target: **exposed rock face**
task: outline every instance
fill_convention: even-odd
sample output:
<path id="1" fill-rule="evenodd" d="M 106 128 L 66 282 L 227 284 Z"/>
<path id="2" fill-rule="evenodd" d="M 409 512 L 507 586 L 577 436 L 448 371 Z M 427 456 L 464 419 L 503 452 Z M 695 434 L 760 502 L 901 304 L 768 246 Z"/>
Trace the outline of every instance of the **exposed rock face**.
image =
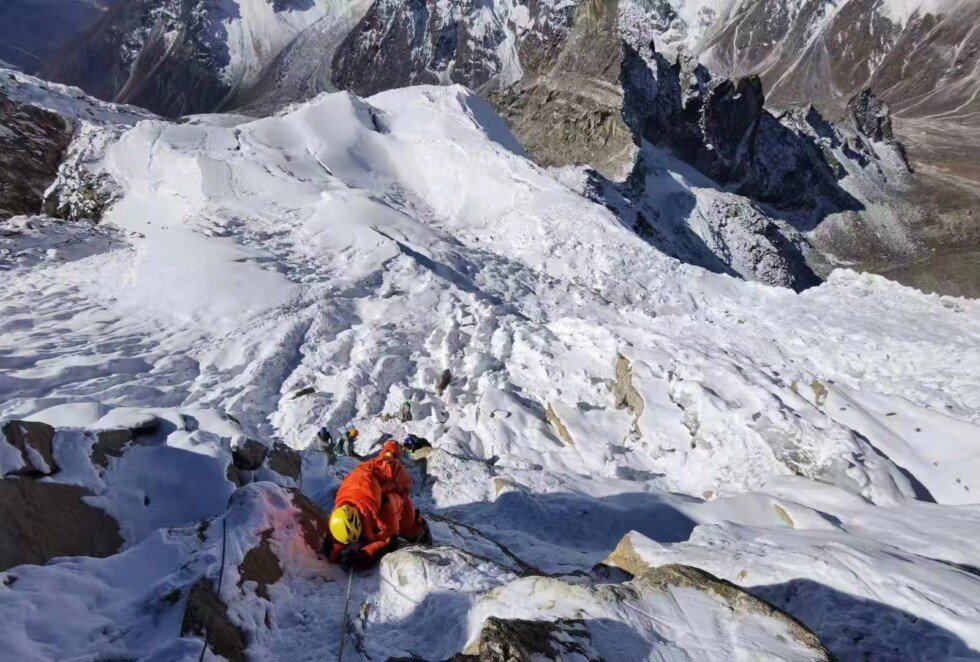
<path id="1" fill-rule="evenodd" d="M 890 110 L 887 104 L 876 97 L 870 89 L 866 89 L 848 101 L 848 110 L 858 130 L 865 136 L 874 141 L 882 142 L 894 140 Z"/>
<path id="2" fill-rule="evenodd" d="M 111 457 L 120 458 L 133 439 L 132 431 L 128 429 L 119 429 L 117 430 L 107 430 L 96 433 L 96 441 L 93 445 L 91 452 L 91 459 L 94 464 L 103 468 L 107 468 Z"/>
<path id="3" fill-rule="evenodd" d="M 2 432 L 8 443 L 20 452 L 24 465 L 22 469 L 12 472 L 19 475 L 41 476 L 50 475 L 57 472 L 59 468 L 54 458 L 53 451 L 54 428 L 44 423 L 14 420 L 3 425 Z"/>
<path id="4" fill-rule="evenodd" d="M 624 87 L 626 91 L 626 115 L 638 133 L 652 144 L 669 148 L 672 152 L 721 184 L 733 186 L 738 192 L 752 199 L 770 203 L 781 209 L 835 211 L 860 208 L 860 203 L 844 191 L 837 182 L 845 174 L 834 169 L 812 139 L 781 122 L 767 110 L 761 81 L 756 77 L 712 80 L 705 68 L 679 60 L 672 64 L 650 45 L 643 53 L 628 46 L 624 72 Z"/>
<path id="5" fill-rule="evenodd" d="M 792 637 L 809 648 L 820 653 L 822 659 L 833 659 L 815 634 L 795 618 L 769 603 L 752 595 L 734 584 L 698 568 L 675 564 L 653 567 L 638 554 L 632 542 L 631 535 L 626 535 L 605 561 L 606 565 L 620 568 L 635 576 L 635 580 L 647 586 L 655 586 L 665 589 L 669 587 L 689 587 L 710 593 L 722 599 L 736 614 L 756 614 L 782 622 L 787 628 Z"/>
<path id="6" fill-rule="evenodd" d="M 434 0 L 377 0 L 340 46 L 335 56 L 333 81 L 336 86 L 366 96 L 388 89 L 418 84 L 459 83 L 476 90 L 489 86 L 498 76 L 515 77 L 518 71 L 505 71 L 508 63 L 500 54 L 508 48 L 514 49 L 513 36 L 496 3 L 445 3 Z"/>
<path id="7" fill-rule="evenodd" d="M 548 57 L 530 57 L 521 81 L 489 97 L 536 163 L 547 166 L 589 165 L 611 180 L 622 180 L 632 168 L 636 151 L 634 136 L 622 118 L 623 95 L 619 82 L 623 53 L 618 34 L 618 0 L 590 0 L 579 4 L 567 36 L 557 38 Z"/>
<path id="8" fill-rule="evenodd" d="M 917 175 L 908 191 L 891 194 L 907 206 L 896 211 L 883 232 L 880 217 L 865 224 L 849 219 L 824 231 L 815 242 L 836 255 L 908 284 L 930 290 L 975 296 L 980 292 L 980 270 L 970 264 L 980 244 L 980 226 L 975 220 L 980 209 L 980 172 L 976 157 L 980 142 L 977 120 L 980 98 L 975 94 L 980 68 L 980 4 L 971 0 L 953 0 L 941 3 L 884 3 L 873 0 L 847 0 L 830 4 L 817 0 L 789 3 L 778 0 L 736 0 L 731 6 L 704 16 L 704 24 L 684 26 L 679 36 L 665 27 L 659 38 L 664 46 L 687 48 L 718 75 L 729 76 L 760 75 L 772 107 L 797 108 L 813 103 L 828 118 L 853 117 L 853 99 L 866 100 L 866 89 L 894 111 L 893 129 Z M 869 136 L 887 137 L 888 129 L 869 116 L 870 124 L 860 120 Z M 668 2 L 657 13 L 669 25 L 682 24 Z M 882 240 L 884 235 L 908 234 L 907 246 Z"/>
<path id="9" fill-rule="evenodd" d="M 259 545 L 248 551 L 239 567 L 239 584 L 240 588 L 244 582 L 256 582 L 255 591 L 257 595 L 269 601 L 268 586 L 279 581 L 283 575 L 283 570 L 281 562 L 272 549 L 269 542 L 273 532 L 271 528 L 263 533 Z"/>
<path id="10" fill-rule="evenodd" d="M 212 18 L 208 13 L 195 11 L 197 3 L 178 0 L 123 0 L 109 11 L 70 48 L 71 56 L 55 60 L 41 72 L 49 80 L 75 85 L 103 100 L 134 104 L 167 116 L 178 116 L 186 113 L 215 110 L 231 90 L 217 73 L 222 61 L 222 49 L 205 41 L 205 33 Z"/>
<path id="11" fill-rule="evenodd" d="M 324 514 L 311 500 L 298 490 L 290 490 L 293 507 L 299 510 L 298 519 L 302 537 L 306 545 L 317 554 L 321 554 L 324 548 L 324 543 L 329 533 L 327 520 Z"/>
<path id="12" fill-rule="evenodd" d="M 564 423 L 563 423 L 551 404 L 548 404 L 546 408 L 546 419 L 550 425 L 554 428 L 559 437 L 569 446 L 575 447 L 575 444 L 573 438 Z"/>
<path id="13" fill-rule="evenodd" d="M 71 140 L 74 125 L 55 113 L 11 100 L 0 86 L 0 219 L 22 214 L 32 214 L 40 212 L 45 191 L 55 179 L 60 164 Z"/>
<path id="14" fill-rule="evenodd" d="M 89 490 L 76 486 L 19 478 L 0 480 L 0 571 L 24 564 L 43 564 L 55 557 L 68 556 L 85 556 L 106 557 L 116 553 L 122 545 L 118 523 L 106 513 L 85 503 L 82 498 L 94 496 Z"/>
<path id="15" fill-rule="evenodd" d="M 676 564 L 650 568 L 640 563 L 630 564 L 638 574 L 619 583 L 571 583 L 548 577 L 530 577 L 513 581 L 481 596 L 476 613 L 483 614 L 489 627 L 464 653 L 476 656 L 488 651 L 493 659 L 561 659 L 577 653 L 587 659 L 614 659 L 610 656 L 632 639 L 640 651 L 654 645 L 665 659 L 689 650 L 681 641 L 694 632 L 703 658 L 712 660 L 710 650 L 725 650 L 728 656 L 750 659 L 771 656 L 788 659 L 828 661 L 832 658 L 815 633 L 778 608 L 728 582 L 696 568 Z M 622 643 L 598 637 L 609 614 L 624 615 L 629 626 L 621 629 Z M 539 618 L 554 622 L 554 629 L 537 622 Z M 557 642 L 565 642 L 568 648 L 558 648 Z"/>
<path id="16" fill-rule="evenodd" d="M 633 422 L 633 432 L 642 436 L 639 426 L 639 420 L 645 406 L 642 397 L 633 385 L 632 372 L 632 365 L 628 358 L 619 353 L 615 369 L 616 378 L 612 393 L 615 406 L 620 409 L 626 408 L 631 415 Z"/>
<path id="17" fill-rule="evenodd" d="M 192 586 L 187 599 L 181 629 L 181 636 L 194 636 L 207 640 L 209 648 L 215 655 L 219 655 L 232 662 L 245 662 L 246 641 L 245 636 L 241 629 L 231 622 L 227 614 L 228 606 L 216 595 L 214 584 L 210 579 L 203 578 Z"/>
<path id="18" fill-rule="evenodd" d="M 302 458 L 298 452 L 286 445 L 280 442 L 275 442 L 273 448 L 268 455 L 268 464 L 269 468 L 283 476 L 299 481 L 301 476 L 302 468 Z"/>
<path id="19" fill-rule="evenodd" d="M 233 464 L 235 468 L 241 471 L 255 471 L 262 465 L 266 458 L 269 451 L 266 446 L 253 439 L 245 437 L 239 437 L 232 445 L 232 454 Z"/>
<path id="20" fill-rule="evenodd" d="M 452 372 L 448 369 L 444 369 L 436 385 L 437 395 L 442 396 L 453 380 Z"/>
<path id="21" fill-rule="evenodd" d="M 582 621 L 569 620 L 547 621 L 509 620 L 491 617 L 485 621 L 480 635 L 477 659 L 481 662 L 523 662 L 541 658 L 552 660 L 574 659 L 589 662 L 597 662 L 601 659 L 593 647 L 587 629 Z"/>
<path id="22" fill-rule="evenodd" d="M 776 105 L 791 106 L 814 102 L 825 108 L 841 104 L 867 86 L 873 89 L 889 103 L 913 113 L 930 114 L 946 111 L 965 112 L 964 103 L 970 104 L 966 83 L 976 76 L 976 66 L 980 53 L 969 47 L 977 42 L 974 27 L 980 19 L 980 6 L 969 0 L 955 1 L 932 6 L 941 12 L 932 13 L 928 4 L 919 12 L 903 16 L 890 10 L 875 0 L 850 0 L 830 9 L 818 0 L 790 4 L 777 0 L 740 0 L 732 12 L 720 13 L 697 46 L 703 59 L 713 68 L 730 75 L 760 73 Z"/>

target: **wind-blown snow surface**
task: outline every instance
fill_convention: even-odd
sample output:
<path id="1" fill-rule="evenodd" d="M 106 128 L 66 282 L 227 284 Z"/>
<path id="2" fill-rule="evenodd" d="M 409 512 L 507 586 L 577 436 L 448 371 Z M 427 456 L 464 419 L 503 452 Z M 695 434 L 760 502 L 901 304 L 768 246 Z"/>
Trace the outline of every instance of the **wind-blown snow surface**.
<path id="1" fill-rule="evenodd" d="M 112 406 L 147 409 L 172 420 L 188 410 L 201 422 L 201 434 L 172 431 L 161 448 L 205 456 L 183 479 L 167 453 L 123 456 L 134 474 L 163 472 L 144 489 L 163 499 L 167 489 L 208 496 L 193 508 L 172 497 L 143 518 L 134 506 L 140 481 L 114 463 L 108 479 L 70 473 L 66 480 L 89 486 L 120 521 L 127 550 L 107 560 L 65 560 L 9 571 L 18 578 L 0 591 L 1 656 L 198 657 L 201 642 L 178 638 L 175 616 L 155 620 L 127 607 L 135 594 L 154 604 L 190 574 L 216 573 L 222 533 L 213 525 L 197 549 L 192 530 L 170 529 L 221 513 L 216 504 L 232 486 L 220 476 L 231 431 L 217 423 L 233 415 L 245 433 L 306 448 L 318 426 L 358 425 L 365 454 L 382 434 L 422 433 L 435 443 L 415 498 L 432 520 L 437 544 L 456 546 L 431 567 L 402 557 L 355 579 L 356 641 L 351 657 L 448 656 L 476 637 L 482 616 L 559 618 L 575 603 L 596 618 L 594 643 L 604 657 L 712 659 L 714 638 L 696 641 L 706 622 L 670 611 L 652 620 L 618 614 L 542 584 L 533 609 L 527 598 L 540 584 L 511 584 L 521 573 L 582 574 L 606 557 L 626 532 L 637 531 L 644 556 L 703 567 L 776 602 L 805 622 L 841 658 L 899 650 L 914 658 L 977 657 L 980 646 L 980 584 L 976 543 L 980 535 L 980 303 L 921 294 L 874 276 L 842 271 L 802 294 L 707 273 L 666 258 L 621 225 L 609 211 L 575 194 L 528 161 L 511 135 L 485 103 L 459 87 L 419 87 L 359 99 L 338 92 L 262 121 L 220 115 L 183 122 L 141 121 L 109 145 L 96 167 L 115 181 L 121 195 L 96 234 L 56 232 L 60 248 L 46 255 L 36 233 L 1 240 L 11 254 L 0 265 L 0 418 L 32 418 L 90 430 Z M 233 581 L 242 552 L 283 508 L 272 485 L 247 487 L 224 518 L 232 543 L 223 594 L 233 622 L 256 634 L 249 651 L 261 659 L 318 659 L 336 654 L 343 591 L 341 573 L 287 546 L 285 577 L 264 600 Z M 349 461 L 329 469 L 317 453 L 305 457 L 303 490 L 324 507 Z M 618 618 L 629 627 L 664 628 L 612 643 L 606 626 Z M 67 595 L 43 618 L 27 607 L 49 590 Z M 415 420 L 381 419 L 410 400 Z M 453 380 L 441 394 L 436 385 L 447 368 Z M 739 643 L 727 653 L 759 656 Z"/>

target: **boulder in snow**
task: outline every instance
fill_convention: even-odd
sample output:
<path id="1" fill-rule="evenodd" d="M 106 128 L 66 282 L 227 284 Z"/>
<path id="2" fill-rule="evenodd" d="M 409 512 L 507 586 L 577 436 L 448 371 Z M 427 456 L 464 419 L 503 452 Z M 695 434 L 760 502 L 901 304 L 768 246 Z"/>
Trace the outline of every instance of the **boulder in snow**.
<path id="1" fill-rule="evenodd" d="M 232 662 L 245 662 L 246 636 L 239 627 L 232 623 L 227 614 L 228 608 L 216 593 L 212 580 L 203 578 L 193 585 L 188 596 L 181 628 L 181 636 L 196 636 L 206 640 L 209 648 L 215 655 L 219 655 Z"/>
<path id="2" fill-rule="evenodd" d="M 299 481 L 302 469 L 302 459 L 298 452 L 286 445 L 280 442 L 276 442 L 273 447 L 268 456 L 268 464 L 269 468 L 283 476 Z"/>
<path id="3" fill-rule="evenodd" d="M 11 445 L 19 451 L 23 460 L 23 467 L 17 470 L 6 472 L 10 474 L 40 476 L 49 475 L 57 472 L 59 468 L 53 456 L 53 440 L 56 429 L 44 423 L 27 421 L 14 420 L 6 423 L 2 428 L 2 434 Z"/>
<path id="4" fill-rule="evenodd" d="M 279 581 L 283 575 L 283 569 L 282 564 L 270 545 L 270 539 L 274 531 L 271 529 L 264 531 L 259 544 L 247 552 L 239 568 L 239 586 L 246 582 L 256 582 L 255 594 L 269 601 L 268 586 Z"/>
<path id="5" fill-rule="evenodd" d="M 133 438 L 132 430 L 124 429 L 103 430 L 96 433 L 96 441 L 91 448 L 91 459 L 94 464 L 104 468 L 108 467 L 110 457 L 121 457 Z"/>
<path id="6" fill-rule="evenodd" d="M 265 460 L 268 453 L 268 448 L 256 440 L 242 436 L 235 439 L 232 444 L 232 458 L 234 467 L 240 471 L 254 471 L 258 469 Z"/>
<path id="7" fill-rule="evenodd" d="M 82 498 L 95 496 L 83 487 L 19 478 L 0 480 L 0 571 L 24 564 L 43 564 L 55 557 L 72 556 L 106 557 L 116 553 L 122 544 L 118 523 L 106 513 L 85 503 Z"/>
<path id="8" fill-rule="evenodd" d="M 602 659 L 592 645 L 590 636 L 583 621 L 569 619 L 554 621 L 505 620 L 491 616 L 484 624 L 477 647 L 477 659 L 481 662 L 520 662 L 537 659 L 562 660 L 573 659 L 585 662 L 598 662 Z"/>

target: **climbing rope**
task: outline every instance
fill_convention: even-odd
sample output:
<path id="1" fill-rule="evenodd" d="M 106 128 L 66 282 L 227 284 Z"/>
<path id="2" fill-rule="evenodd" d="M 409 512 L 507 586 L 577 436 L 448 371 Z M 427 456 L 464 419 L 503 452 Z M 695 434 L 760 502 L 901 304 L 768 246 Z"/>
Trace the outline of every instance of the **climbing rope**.
<path id="1" fill-rule="evenodd" d="M 338 656 L 338 662 L 342 662 L 344 649 L 346 640 L 346 636 L 349 606 L 350 602 L 353 576 L 353 568 L 348 570 L 349 578 L 346 597 L 342 623 L 342 627 L 340 635 L 340 642 Z"/>
<path id="2" fill-rule="evenodd" d="M 222 517 L 222 550 L 218 584 L 216 594 L 219 600 L 223 581 L 226 557 L 227 525 L 226 517 Z M 203 662 L 205 653 L 208 649 L 210 638 L 210 629 L 205 623 L 205 635 L 204 644 L 199 658 L 199 662 Z"/>

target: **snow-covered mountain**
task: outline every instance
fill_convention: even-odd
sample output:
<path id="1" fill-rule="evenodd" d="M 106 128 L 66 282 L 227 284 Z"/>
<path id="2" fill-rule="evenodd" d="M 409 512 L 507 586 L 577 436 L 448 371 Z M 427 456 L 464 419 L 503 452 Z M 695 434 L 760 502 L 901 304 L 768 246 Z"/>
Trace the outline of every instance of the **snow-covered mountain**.
<path id="1" fill-rule="evenodd" d="M 308 28 L 337 20 L 344 21 L 351 10 L 350 3 L 337 0 L 194 0 L 122 0 L 81 37 L 65 55 L 52 61 L 42 73 L 46 78 L 79 86 L 99 98 L 138 105 L 169 116 L 211 111 L 232 103 L 236 94 L 258 84 L 266 69 L 298 35 Z"/>
<path id="2" fill-rule="evenodd" d="M 901 221 L 883 221 L 878 211 L 866 215 L 856 233 L 830 228 L 814 241 L 840 258 L 854 260 L 918 286 L 933 288 L 944 279 L 948 290 L 977 295 L 980 279 L 976 269 L 980 234 L 975 218 L 980 209 L 980 173 L 977 168 L 980 73 L 980 3 L 970 0 L 672 0 L 668 2 L 630 0 L 633 30 L 646 30 L 665 54 L 689 53 L 718 75 L 737 77 L 760 75 L 772 108 L 797 108 L 813 104 L 830 120 L 848 115 L 847 102 L 866 88 L 892 108 L 896 138 L 903 143 L 916 174 L 909 191 L 899 197 L 913 202 L 918 209 L 898 213 Z"/>
<path id="3" fill-rule="evenodd" d="M 140 105 L 167 116 L 222 110 L 263 116 L 327 90 L 346 89 L 363 96 L 415 84 L 463 84 L 490 100 L 537 163 L 555 167 L 592 167 L 606 180 L 579 187 L 603 198 L 667 254 L 707 269 L 797 288 L 807 287 L 841 264 L 882 272 L 928 290 L 975 295 L 980 273 L 970 265 L 979 236 L 973 213 L 980 202 L 969 144 L 976 132 L 970 109 L 976 64 L 973 2 L 885 2 L 866 0 L 775 2 L 732 0 L 549 0 L 524 4 L 502 0 L 481 3 L 305 0 L 295 2 L 130 0 L 117 6 L 78 42 L 72 56 L 51 64 L 45 75 L 81 87 L 100 98 Z M 690 167 L 708 178 L 695 188 L 717 194 L 666 198 Z M 656 161 L 644 143 L 669 151 L 677 166 L 647 170 Z M 888 129 L 861 136 L 868 108 Z M 712 117 L 705 104 L 716 106 L 714 128 L 707 134 L 700 125 Z M 889 106 L 901 111 L 892 134 Z M 738 96 L 738 108 L 727 108 L 729 93 Z M 738 114 L 735 124 L 721 121 L 730 110 Z M 873 90 L 870 106 L 862 91 Z"/>
<path id="4" fill-rule="evenodd" d="M 4 72 L 0 89 L 28 133 L 34 116 L 54 117 L 73 128 L 47 196 L 48 215 L 17 216 L 0 227 L 0 656 L 6 659 L 323 659 L 346 644 L 345 659 L 677 659 L 976 659 L 980 654 L 980 507 L 980 303 L 922 293 L 876 276 L 841 270 L 802 293 L 718 274 L 669 258 L 623 218 L 642 204 L 613 183 L 577 169 L 545 169 L 536 165 L 491 105 L 461 86 L 420 86 L 359 98 L 347 92 L 325 94 L 261 120 L 233 114 L 200 115 L 175 122 L 88 99 L 75 90 Z M 403 548 L 353 579 L 349 628 L 342 628 L 348 577 L 322 558 L 323 510 L 354 459 L 331 465 L 311 442 L 318 427 L 359 426 L 358 452 L 370 453 L 387 434 L 427 436 L 434 447 L 409 459 L 417 504 L 433 524 L 434 548 Z M 666 203 L 712 185 L 667 147 L 646 141 L 639 149 L 646 191 L 661 191 Z M 752 91 L 710 88 L 702 108 L 740 108 Z M 845 149 L 811 116 L 809 125 L 832 151 Z M 733 111 L 714 128 L 730 131 L 746 117 Z M 721 206 L 740 193 L 710 189 Z M 410 402 L 411 421 L 392 415 Z"/>

